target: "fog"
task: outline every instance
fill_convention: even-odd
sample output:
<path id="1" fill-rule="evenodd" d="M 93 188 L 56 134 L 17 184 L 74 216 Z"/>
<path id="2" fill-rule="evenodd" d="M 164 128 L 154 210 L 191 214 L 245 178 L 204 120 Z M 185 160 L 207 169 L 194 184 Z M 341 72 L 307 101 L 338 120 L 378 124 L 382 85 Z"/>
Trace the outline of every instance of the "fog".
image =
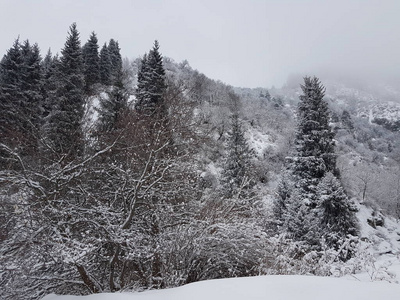
<path id="1" fill-rule="evenodd" d="M 235 86 L 252 87 L 282 86 L 290 73 L 296 73 L 313 75 L 330 74 L 340 78 L 389 81 L 400 86 L 400 17 L 400 0 L 258 0 L 246 1 L 232 0 L 228 1 L 212 0 L 193 1 L 175 0 L 129 0 L 43 1 L 1 0 L 0 5 L 0 20 L 2 31 L 0 42 L 0 53 L 4 54 L 18 36 L 22 40 L 29 39 L 31 43 L 37 42 L 44 53 L 50 48 L 55 55 L 64 45 L 70 23 L 76 22 L 84 44 L 92 30 L 97 33 L 100 45 L 112 38 L 119 41 L 122 55 L 129 58 L 135 58 L 149 50 L 154 40 L 159 40 L 162 54 L 179 62 L 187 58 L 192 67 L 212 78 Z"/>

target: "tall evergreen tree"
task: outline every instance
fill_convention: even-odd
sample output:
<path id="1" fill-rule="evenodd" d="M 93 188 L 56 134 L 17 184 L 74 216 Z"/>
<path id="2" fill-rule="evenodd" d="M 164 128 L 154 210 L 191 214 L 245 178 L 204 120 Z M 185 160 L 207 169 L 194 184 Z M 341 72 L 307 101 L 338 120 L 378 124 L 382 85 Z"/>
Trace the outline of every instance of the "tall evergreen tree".
<path id="1" fill-rule="evenodd" d="M 40 64 L 41 62 L 40 51 L 37 44 L 31 46 L 28 40 L 21 45 L 17 39 L 13 46 L 4 57 L 1 64 L 0 95 L 1 115 L 0 120 L 2 129 L 1 131 L 2 141 L 12 146 L 20 148 L 23 154 L 34 153 L 37 147 L 40 118 L 41 112 L 40 110 L 42 97 L 40 92 L 41 86 L 42 73 Z"/>
<path id="2" fill-rule="evenodd" d="M 17 145 L 19 135 L 16 133 L 19 131 L 20 121 L 20 111 L 22 95 L 20 88 L 21 72 L 23 61 L 23 56 L 18 38 L 1 61 L 0 96 L 0 135 L 2 142 L 11 145 Z"/>
<path id="3" fill-rule="evenodd" d="M 79 33 L 74 22 L 70 27 L 70 30 L 64 48 L 62 49 L 60 61 L 58 65 L 56 79 L 57 79 L 56 102 L 53 106 L 53 109 L 49 117 L 48 128 L 48 137 L 51 141 L 51 145 L 56 153 L 62 155 L 67 155 L 72 158 L 80 154 L 83 149 L 83 135 L 81 123 L 84 112 L 84 82 L 82 53 L 80 44 Z"/>
<path id="4" fill-rule="evenodd" d="M 234 113 L 231 118 L 231 130 L 228 134 L 227 155 L 222 174 L 222 186 L 224 195 L 228 198 L 235 196 L 239 197 L 243 197 L 248 194 L 246 192 L 252 187 L 253 183 L 251 180 L 250 171 L 250 160 L 254 154 L 248 145 L 245 138 L 241 123 L 240 123 L 238 114 Z"/>
<path id="5" fill-rule="evenodd" d="M 327 103 L 323 100 L 325 89 L 317 78 L 306 77 L 302 86 L 303 93 L 300 97 L 300 102 L 298 110 L 298 126 L 296 135 L 294 155 L 289 158 L 288 165 L 278 189 L 278 198 L 275 204 L 274 212 L 281 226 L 295 239 L 304 241 L 319 248 L 321 233 L 325 236 L 337 236 L 337 230 L 344 224 L 338 216 L 348 219 L 349 223 L 354 224 L 354 218 L 349 210 L 345 208 L 347 202 L 347 198 L 338 180 L 332 175 L 336 170 L 336 160 L 334 152 L 334 134 L 329 125 L 329 113 Z M 348 228 L 355 226 L 350 225 L 340 232 L 353 233 Z M 338 203 L 342 203 L 341 208 L 336 209 Z"/>
<path id="6" fill-rule="evenodd" d="M 99 130 L 103 132 L 109 132 L 114 130 L 123 113 L 127 108 L 127 103 L 129 96 L 129 94 L 123 82 L 124 75 L 121 69 L 119 73 L 118 73 L 114 84 L 107 93 L 107 97 L 100 98 L 99 121 Z"/>
<path id="7" fill-rule="evenodd" d="M 108 48 L 106 43 L 105 43 L 102 48 L 100 52 L 99 70 L 100 74 L 100 81 L 102 84 L 107 86 L 111 84 L 111 79 L 112 65 L 110 56 Z"/>
<path id="8" fill-rule="evenodd" d="M 100 82 L 100 72 L 98 44 L 98 40 L 96 34 L 92 32 L 88 41 L 83 47 L 83 54 L 84 66 L 85 84 L 85 88 L 86 92 L 90 94 L 92 91 L 93 85 Z"/>
<path id="9" fill-rule="evenodd" d="M 357 223 L 355 215 L 356 207 L 348 198 L 340 182 L 332 173 L 328 172 L 321 181 L 317 188 L 317 197 L 319 202 L 318 207 L 319 211 L 320 229 L 324 238 L 329 246 L 332 246 L 337 249 L 340 247 L 340 242 L 349 235 L 357 236 Z"/>
<path id="10" fill-rule="evenodd" d="M 296 151 L 291 163 L 290 167 L 298 178 L 297 185 L 302 188 L 305 192 L 315 194 L 315 189 L 319 182 L 326 172 L 336 172 L 336 157 L 334 151 L 334 133 L 329 125 L 329 116 L 328 105 L 323 99 L 325 93 L 325 89 L 317 78 L 304 77 L 304 83 L 301 87 L 304 94 L 300 96 L 300 103 L 298 109 L 298 125 L 295 142 Z"/>
<path id="11" fill-rule="evenodd" d="M 42 63 L 43 75 L 42 92 L 43 102 L 42 109 L 43 109 L 42 113 L 45 124 L 48 117 L 56 105 L 58 97 L 57 94 L 57 90 L 59 86 L 58 84 L 60 76 L 59 71 L 59 63 L 60 63 L 58 55 L 53 57 L 50 48 Z"/>
<path id="12" fill-rule="evenodd" d="M 162 56 L 159 51 L 159 44 L 156 40 L 152 49 L 148 54 L 144 56 L 141 62 L 141 67 L 138 73 L 138 83 L 136 93 L 137 102 L 135 107 L 139 112 L 152 113 L 158 107 L 162 107 L 164 94 L 166 90 L 166 77 L 164 67 L 163 68 Z"/>
<path id="13" fill-rule="evenodd" d="M 118 42 L 113 39 L 110 39 L 108 47 L 109 57 L 110 55 L 111 67 L 111 76 L 112 84 L 116 79 L 118 75 L 118 74 L 122 68 L 122 59 Z"/>
<path id="14" fill-rule="evenodd" d="M 42 86 L 43 74 L 41 66 L 41 62 L 40 49 L 36 43 L 32 47 L 27 39 L 21 47 L 24 61 L 22 70 L 21 87 L 24 99 L 24 106 L 22 110 L 24 120 L 24 124 L 26 139 L 28 143 L 27 147 L 31 148 L 31 151 L 36 151 L 38 144 L 39 134 L 41 122 L 43 99 L 41 91 Z"/>

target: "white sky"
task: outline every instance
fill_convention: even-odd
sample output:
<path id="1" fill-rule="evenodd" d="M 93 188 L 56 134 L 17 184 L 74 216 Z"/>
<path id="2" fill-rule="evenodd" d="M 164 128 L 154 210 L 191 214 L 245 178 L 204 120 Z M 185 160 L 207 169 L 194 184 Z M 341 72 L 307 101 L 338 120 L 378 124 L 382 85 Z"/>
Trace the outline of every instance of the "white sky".
<path id="1" fill-rule="evenodd" d="M 162 54 L 179 62 L 187 58 L 192 67 L 209 76 L 235 86 L 258 87 L 282 86 L 290 72 L 315 75 L 324 70 L 332 70 L 356 77 L 371 74 L 400 78 L 400 0 L 182 0 L 24 0 L 0 0 L 0 55 L 5 54 L 19 35 L 21 40 L 29 39 L 31 43 L 37 42 L 44 54 L 50 46 L 54 55 L 64 46 L 69 26 L 75 21 L 81 34 L 82 43 L 86 42 L 91 31 L 97 32 L 100 46 L 111 38 L 118 39 L 123 57 L 135 58 L 149 50 L 154 40 L 159 39 Z"/>

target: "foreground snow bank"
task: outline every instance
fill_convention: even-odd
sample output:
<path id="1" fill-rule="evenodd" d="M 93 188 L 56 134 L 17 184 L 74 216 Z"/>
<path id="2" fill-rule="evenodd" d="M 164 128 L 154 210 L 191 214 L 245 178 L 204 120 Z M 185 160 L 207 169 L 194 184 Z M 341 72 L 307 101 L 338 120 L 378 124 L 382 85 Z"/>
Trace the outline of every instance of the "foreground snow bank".
<path id="1" fill-rule="evenodd" d="M 330 300 L 350 300 L 359 299 L 366 300 L 389 299 L 399 299 L 400 291 L 400 285 L 386 282 L 363 282 L 340 278 L 305 276 L 285 276 L 267 276 L 214 280 L 206 281 L 190 284 L 177 288 L 162 290 L 149 291 L 138 293 L 99 294 L 82 297 L 74 296 L 65 296 L 47 295 L 43 300 L 141 300 L 216 300 L 231 300 L 274 299 L 287 300 L 285 299 L 308 300 L 319 299 Z"/>

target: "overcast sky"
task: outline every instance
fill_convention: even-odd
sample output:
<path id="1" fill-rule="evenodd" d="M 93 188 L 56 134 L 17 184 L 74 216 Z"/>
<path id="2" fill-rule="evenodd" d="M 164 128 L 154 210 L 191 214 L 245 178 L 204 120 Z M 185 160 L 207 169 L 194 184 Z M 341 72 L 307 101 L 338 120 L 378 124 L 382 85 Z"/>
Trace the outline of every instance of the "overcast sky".
<path id="1" fill-rule="evenodd" d="M 210 0 L 107 0 L 24 0 L 0 0 L 0 51 L 3 56 L 19 35 L 21 40 L 29 39 L 31 43 L 37 42 L 44 54 L 50 46 L 54 55 L 63 47 L 70 24 L 76 22 L 81 35 L 82 43 L 86 42 L 91 31 L 96 31 L 100 46 L 111 38 L 118 39 L 123 57 L 135 58 L 149 50 L 154 40 L 159 39 L 162 54 L 180 62 L 186 58 L 192 67 L 212 78 L 234 86 L 257 87 L 281 86 L 290 73 L 317 75 L 322 71 L 331 70 L 355 77 L 376 74 L 382 77 L 400 77 L 400 0 Z"/>

